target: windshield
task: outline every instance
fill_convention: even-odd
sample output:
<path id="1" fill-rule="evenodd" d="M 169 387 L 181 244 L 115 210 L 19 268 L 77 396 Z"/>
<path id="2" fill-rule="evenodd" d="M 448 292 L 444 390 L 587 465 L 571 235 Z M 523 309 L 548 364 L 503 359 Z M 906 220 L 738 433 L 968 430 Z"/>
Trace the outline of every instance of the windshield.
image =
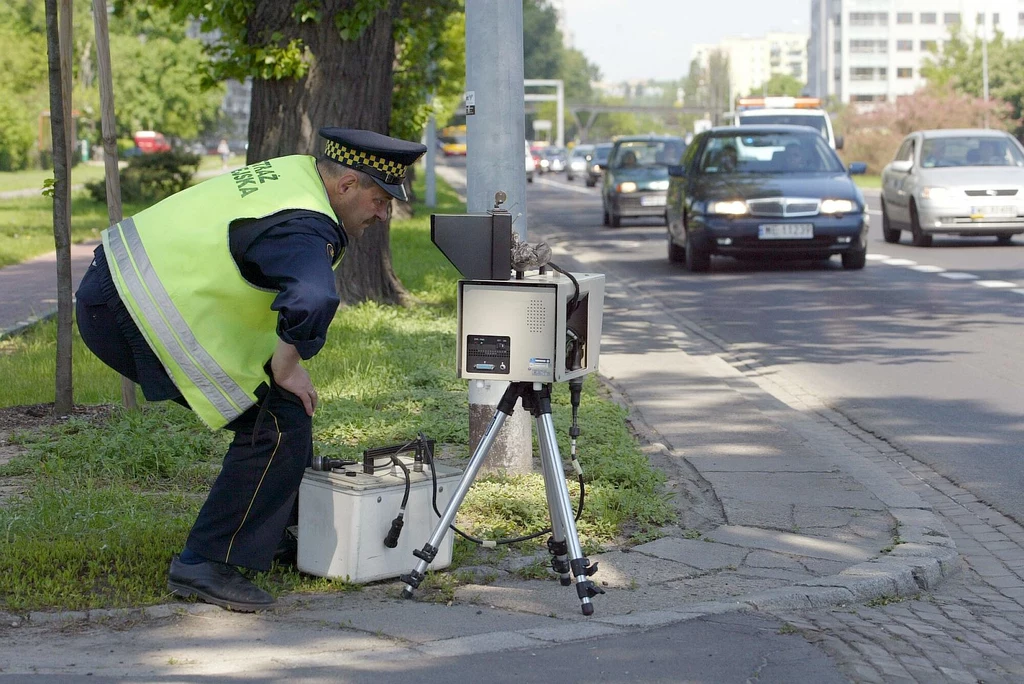
<path id="1" fill-rule="evenodd" d="M 1019 147 L 1007 138 L 981 137 L 965 137 L 947 137 L 924 140 L 921 149 L 921 163 L 924 168 L 963 166 L 1024 166 L 1024 156 Z"/>
<path id="2" fill-rule="evenodd" d="M 611 148 L 611 144 L 599 145 L 595 147 L 593 154 L 593 161 L 600 163 L 604 163 L 607 161 Z"/>
<path id="3" fill-rule="evenodd" d="M 702 173 L 715 174 L 755 174 L 768 173 L 775 174 L 844 173 L 844 167 L 824 139 L 812 132 L 757 132 L 743 135 L 728 134 L 714 135 L 709 138 L 701 156 L 699 169 Z"/>
<path id="4" fill-rule="evenodd" d="M 774 114 L 768 115 L 739 116 L 740 125 L 773 125 L 777 124 L 807 126 L 817 130 L 824 138 L 828 135 L 825 118 L 822 116 L 800 115 L 792 114 Z"/>
<path id="5" fill-rule="evenodd" d="M 614 156 L 609 165 L 612 169 L 635 168 L 645 166 L 678 164 L 685 145 L 682 140 L 644 140 L 642 141 L 622 141 L 615 147 Z"/>

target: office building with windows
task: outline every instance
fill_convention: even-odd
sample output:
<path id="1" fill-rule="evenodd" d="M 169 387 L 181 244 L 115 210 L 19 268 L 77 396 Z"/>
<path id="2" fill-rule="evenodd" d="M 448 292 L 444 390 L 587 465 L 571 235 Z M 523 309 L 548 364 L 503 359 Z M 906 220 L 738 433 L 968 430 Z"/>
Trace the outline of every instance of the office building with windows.
<path id="1" fill-rule="evenodd" d="M 1020 0 L 811 0 L 811 37 L 808 44 L 808 95 L 834 99 L 844 103 L 868 103 L 889 101 L 917 90 L 926 83 L 919 72 L 931 55 L 940 50 L 953 31 L 962 31 L 967 38 L 979 35 L 991 38 L 999 31 L 1008 39 L 1016 39 L 1024 35 L 1024 3 Z"/>

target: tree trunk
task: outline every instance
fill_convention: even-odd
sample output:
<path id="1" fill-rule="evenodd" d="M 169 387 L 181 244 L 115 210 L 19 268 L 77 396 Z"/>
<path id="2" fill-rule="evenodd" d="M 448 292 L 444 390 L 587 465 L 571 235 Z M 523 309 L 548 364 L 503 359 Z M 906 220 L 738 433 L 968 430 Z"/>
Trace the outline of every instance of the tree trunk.
<path id="1" fill-rule="evenodd" d="M 285 41 L 300 37 L 312 55 L 311 67 L 302 79 L 274 80 L 255 79 L 253 83 L 247 163 L 290 154 L 316 154 L 321 144 L 316 131 L 323 125 L 365 129 L 387 134 L 392 105 L 394 45 L 393 24 L 399 10 L 400 0 L 391 0 L 357 40 L 341 41 L 334 23 L 336 13 L 351 11 L 353 0 L 328 0 L 322 4 L 321 22 L 296 24 L 291 15 L 293 3 L 276 0 L 258 0 L 247 24 L 252 43 L 261 43 L 269 33 L 280 32 Z M 371 300 L 387 303 L 401 303 L 406 293 L 392 269 L 388 223 L 374 225 L 358 240 L 350 243 L 337 277 L 338 290 L 343 304 Z"/>
<path id="2" fill-rule="evenodd" d="M 59 13 L 57 0 L 45 0 L 48 53 L 50 115 L 54 172 L 53 221 L 56 255 L 58 313 L 54 413 L 60 417 L 70 414 L 73 403 L 72 364 L 70 229 L 70 157 L 68 128 L 70 121 L 70 88 L 66 81 L 70 74 L 71 0 L 61 0 Z"/>

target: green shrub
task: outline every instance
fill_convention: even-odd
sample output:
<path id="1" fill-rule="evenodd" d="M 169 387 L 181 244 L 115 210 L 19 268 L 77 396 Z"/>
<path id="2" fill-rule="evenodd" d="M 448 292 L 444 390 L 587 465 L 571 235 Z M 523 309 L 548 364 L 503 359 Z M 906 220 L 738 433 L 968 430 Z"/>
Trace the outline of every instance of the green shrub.
<path id="1" fill-rule="evenodd" d="M 120 171 L 121 198 L 123 202 L 153 202 L 161 200 L 188 187 L 200 163 L 200 156 L 186 152 L 173 151 L 136 156 L 129 159 L 127 167 Z M 105 179 L 85 185 L 94 201 L 106 203 Z"/>
<path id="2" fill-rule="evenodd" d="M 32 127 L 12 103 L 0 99 L 0 171 L 17 171 L 27 168 L 35 142 Z"/>

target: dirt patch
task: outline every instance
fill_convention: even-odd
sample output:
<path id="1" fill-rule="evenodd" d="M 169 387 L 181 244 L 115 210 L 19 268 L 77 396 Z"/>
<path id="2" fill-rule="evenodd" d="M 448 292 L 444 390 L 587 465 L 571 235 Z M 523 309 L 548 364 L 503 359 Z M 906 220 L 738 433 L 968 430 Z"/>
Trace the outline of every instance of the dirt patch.
<path id="1" fill-rule="evenodd" d="M 53 403 L 48 403 L 0 408 L 0 446 L 6 445 L 8 437 L 12 432 L 33 430 L 61 423 L 73 417 L 94 420 L 98 418 L 104 418 L 109 415 L 112 409 L 111 405 L 77 405 L 73 407 L 70 415 L 65 417 L 56 416 L 53 412 Z"/>
<path id="2" fill-rule="evenodd" d="M 112 407 L 108 405 L 86 405 L 73 407 L 71 414 L 66 417 L 58 417 L 53 412 L 53 403 L 0 408 L 0 466 L 10 462 L 14 458 L 25 451 L 23 447 L 9 442 L 10 434 L 27 432 L 62 423 L 72 417 L 86 419 L 92 421 L 102 419 L 110 414 Z M 0 506 L 7 499 L 24 491 L 26 484 L 24 477 L 0 477 Z"/>

